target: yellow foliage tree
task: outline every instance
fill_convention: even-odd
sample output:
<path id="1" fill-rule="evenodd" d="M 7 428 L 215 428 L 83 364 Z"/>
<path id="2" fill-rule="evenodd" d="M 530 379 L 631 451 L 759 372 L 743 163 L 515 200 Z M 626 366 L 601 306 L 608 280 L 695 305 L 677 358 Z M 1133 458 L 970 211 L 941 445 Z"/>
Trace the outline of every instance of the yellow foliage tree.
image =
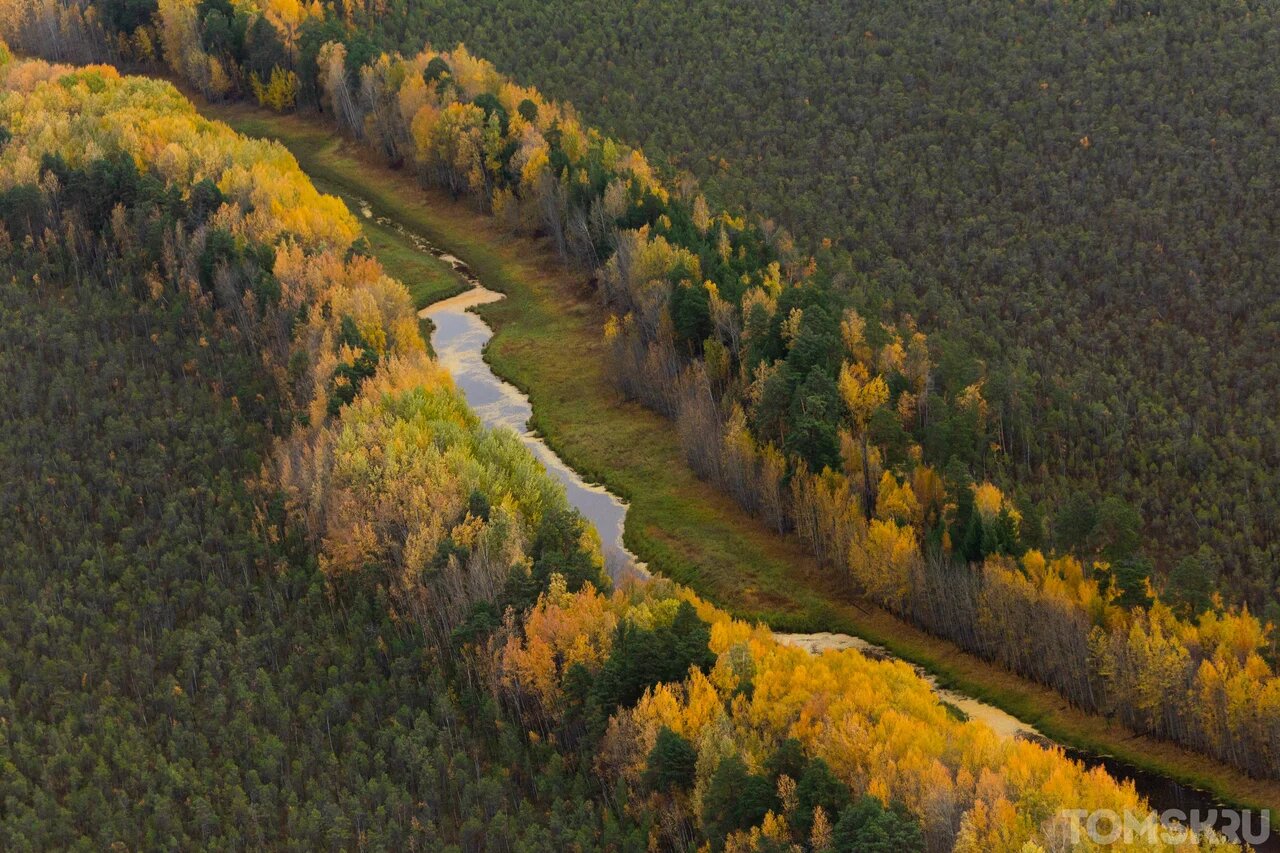
<path id="1" fill-rule="evenodd" d="M 860 362 L 845 362 L 841 368 L 838 385 L 841 396 L 849 413 L 861 446 L 864 512 L 870 519 L 874 505 L 874 497 L 868 451 L 870 419 L 875 412 L 887 403 L 889 396 L 888 385 L 880 374 L 870 378 L 866 367 Z"/>

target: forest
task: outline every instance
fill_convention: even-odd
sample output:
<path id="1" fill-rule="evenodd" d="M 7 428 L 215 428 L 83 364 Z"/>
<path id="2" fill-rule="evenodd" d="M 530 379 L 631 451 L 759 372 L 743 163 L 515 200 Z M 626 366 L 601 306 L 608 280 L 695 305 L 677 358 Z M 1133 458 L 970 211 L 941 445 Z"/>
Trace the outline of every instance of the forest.
<path id="1" fill-rule="evenodd" d="M 551 97 L 572 97 L 584 121 L 645 150 L 658 170 L 683 185 L 696 177 L 711 204 L 771 225 L 805 257 L 830 247 L 834 288 L 877 326 L 916 327 L 930 334 L 927 395 L 946 399 L 976 383 L 986 404 L 978 423 L 963 427 L 926 406 L 919 417 L 936 468 L 955 458 L 1014 496 L 1023 513 L 1023 538 L 1089 559 L 1100 551 L 1097 514 L 1118 508 L 1145 534 L 1133 568 L 1160 585 L 1189 581 L 1276 621 L 1280 453 L 1274 360 L 1265 355 L 1279 322 L 1265 285 L 1275 277 L 1277 223 L 1268 153 L 1277 142 L 1275 53 L 1280 39 L 1275 10 L 1267 3 L 1088 2 L 1011 4 L 912 2 L 760 4 L 593 4 L 515 0 L 353 0 L 335 3 L 113 0 L 7 0 L 0 25 L 12 43 L 53 59 L 153 61 L 170 55 L 181 75 L 214 96 L 251 96 L 278 109 L 320 104 L 325 86 L 318 54 L 326 43 L 341 44 L 347 81 L 356 92 L 372 92 L 359 71 L 387 51 L 413 56 L 425 43 L 448 49 L 461 42 Z"/>
<path id="2" fill-rule="evenodd" d="M 6 849 L 95 848 L 683 849 L 707 844 L 712 850 L 1047 850 L 1062 842 L 1062 808 L 1143 808 L 1133 788 L 1042 747 L 957 718 L 909 667 L 847 652 L 810 657 L 663 580 L 612 590 L 593 534 L 511 432 L 484 430 L 444 370 L 427 356 L 406 290 L 365 253 L 357 222 L 337 199 L 318 194 L 286 151 L 206 120 L 167 82 L 16 58 L 0 45 L 0 334 L 10 415 L 0 451 L 5 490 L 0 645 L 3 785 L 0 836 Z"/>
<path id="3" fill-rule="evenodd" d="M 463 42 L 505 72 L 575 104 L 587 122 L 644 149 L 665 171 L 695 174 L 709 199 L 786 227 L 808 254 L 829 240 L 849 259 L 841 284 L 875 318 L 896 324 L 906 315 L 935 336 L 932 387 L 982 379 L 987 421 L 970 461 L 978 478 L 991 480 L 1037 506 L 1035 536 L 1086 557 L 1070 519 L 1086 500 L 1120 499 L 1137 511 L 1157 576 L 1203 571 L 1225 598 L 1276 618 L 1279 601 L 1280 381 L 1271 352 L 1280 324 L 1271 285 L 1280 274 L 1274 156 L 1280 133 L 1276 101 L 1280 24 L 1274 4 L 1259 2 L 942 3 L 932 0 L 856 3 L 603 2 L 503 0 L 359 0 L 336 5 L 362 31 L 410 55 L 426 41 L 445 48 Z"/>
<path id="4" fill-rule="evenodd" d="M 968 650 L 1052 687 L 1077 707 L 1119 718 L 1132 729 L 1179 742 L 1261 777 L 1280 776 L 1280 680 L 1276 676 L 1276 636 L 1216 569 L 1224 553 L 1210 547 L 1171 564 L 1136 505 L 1101 488 L 1073 491 L 1051 512 L 991 457 L 1031 456 L 1006 452 L 1018 431 L 1007 419 L 1009 377 L 935 321 L 927 326 L 836 236 L 810 247 L 772 220 L 715 208 L 695 179 L 656 167 L 638 150 L 585 124 L 573 107 L 516 82 L 466 50 L 383 53 L 358 8 L 165 3 L 120 22 L 121 10 L 15 0 L 7 32 L 28 49 L 151 61 L 158 55 L 209 97 L 252 97 L 277 110 L 311 104 L 393 164 L 412 169 L 421 181 L 470 198 L 515 232 L 543 235 L 569 261 L 594 274 L 620 391 L 674 418 L 691 466 L 782 533 L 794 533 L 854 591 Z M 372 358 L 345 367 L 324 395 L 314 389 L 308 417 L 313 424 L 351 400 Z M 301 488 L 314 488 L 314 447 L 293 450 Z M 313 525 L 354 510 L 351 502 L 312 509 Z M 380 352 L 362 328 L 343 336 L 353 351 Z M 376 530 L 361 528 L 355 541 L 377 543 Z M 46 43 L 49 28 L 65 34 L 54 47 Z"/>
<path id="5" fill-rule="evenodd" d="M 482 837 L 509 848 L 555 850 L 606 843 L 639 850 L 637 823 L 573 795 L 588 777 L 504 731 L 495 703 L 457 680 L 420 632 L 395 619 L 377 587 L 351 584 L 335 599 L 300 526 L 285 514 L 282 493 L 258 481 L 274 435 L 286 428 L 286 392 L 262 370 L 263 309 L 281 295 L 272 268 L 275 222 L 260 221 L 234 241 L 214 237 L 240 204 L 217 187 L 235 171 L 223 159 L 295 185 L 305 207 L 322 209 L 336 246 L 350 242 L 355 223 L 283 164 L 287 155 L 202 124 L 168 85 L 120 81 L 113 73 L 10 64 L 0 69 L 5 189 L 0 193 L 3 381 L 9 416 L 0 455 L 6 523 L 0 533 L 4 619 L 0 647 L 3 789 L 0 843 L 7 850 L 92 849 L 242 849 L 291 844 L 310 849 L 363 845 L 393 849 L 473 849 Z M 198 137 L 180 174 L 137 167 L 129 143 L 166 148 Z M 39 183 L 13 182 L 10 166 L 35 162 Z M 53 149 L 49 130 L 76 125 Z M 20 94 L 33 85 L 44 89 L 47 102 Z M 119 119 L 111 131 L 94 128 L 115 111 Z M 304 228 L 288 228 L 301 247 Z M 131 141 L 112 134 L 143 131 Z"/>

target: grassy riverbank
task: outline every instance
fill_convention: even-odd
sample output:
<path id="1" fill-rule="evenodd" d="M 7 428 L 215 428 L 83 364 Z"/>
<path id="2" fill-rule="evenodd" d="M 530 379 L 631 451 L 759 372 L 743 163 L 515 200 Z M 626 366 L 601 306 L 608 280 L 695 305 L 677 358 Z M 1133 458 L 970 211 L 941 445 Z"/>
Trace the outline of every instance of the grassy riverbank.
<path id="1" fill-rule="evenodd" d="M 1176 746 L 1138 736 L 1106 720 L 1074 711 L 1054 692 L 995 667 L 846 594 L 793 539 L 776 536 L 715 489 L 697 479 L 685 464 L 671 423 L 642 407 L 621 401 L 606 376 L 601 320 L 582 274 L 566 270 L 544 246 L 505 235 L 478 211 L 441 193 L 420 190 L 411 176 L 375 163 L 354 146 L 341 143 L 321 122 L 304 117 L 276 115 L 244 105 L 204 105 L 205 112 L 247 134 L 277 138 L 289 147 L 320 189 L 369 201 L 375 214 L 386 216 L 464 259 L 490 288 L 507 293 L 508 299 L 481 309 L 496 331 L 486 355 L 496 372 L 528 393 L 534 408 L 534 425 L 568 464 L 630 501 L 626 544 L 658 572 L 686 584 L 735 615 L 764 621 L 779 630 L 852 632 L 930 670 L 945 685 L 998 706 L 1032 724 L 1055 740 L 1122 760 L 1210 790 L 1232 803 L 1280 807 L 1280 783 L 1256 780 Z M 410 285 L 420 306 L 457 291 L 462 285 L 446 266 L 418 252 L 398 231 L 364 218 L 371 246 L 390 272 Z"/>

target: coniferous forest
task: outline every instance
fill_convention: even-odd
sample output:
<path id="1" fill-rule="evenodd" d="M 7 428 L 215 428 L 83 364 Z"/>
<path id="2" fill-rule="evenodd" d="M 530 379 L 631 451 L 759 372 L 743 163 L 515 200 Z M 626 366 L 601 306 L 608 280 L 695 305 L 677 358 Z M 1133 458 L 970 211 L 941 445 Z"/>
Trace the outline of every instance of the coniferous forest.
<path id="1" fill-rule="evenodd" d="M 1278 603 L 1280 458 L 1275 340 L 1280 328 L 1274 295 L 1280 234 L 1276 205 L 1280 23 L 1270 2 L 913 3 L 678 3 L 579 3 L 475 2 L 394 2 L 352 7 L 352 18 L 404 51 L 463 42 L 501 69 L 576 104 L 586 120 L 644 149 L 651 159 L 698 176 L 710 198 L 785 226 L 807 253 L 829 240 L 850 256 L 841 283 L 882 320 L 898 323 L 906 314 L 938 337 L 937 390 L 980 379 L 988 408 L 970 460 L 978 472 L 1037 504 L 1034 537 L 1085 556 L 1100 536 L 1081 523 L 1108 498 L 1123 500 L 1141 520 L 1145 555 L 1168 574 L 1205 572 L 1225 597 L 1263 611 Z"/>
<path id="2" fill-rule="evenodd" d="M 586 784 L 577 766 L 542 760 L 536 748 L 502 730 L 493 701 L 458 679 L 420 631 L 396 622 L 377 588 L 354 583 L 329 591 L 304 532 L 285 510 L 282 493 L 258 481 L 274 435 L 287 430 L 286 393 L 263 373 L 260 350 L 283 295 L 269 267 L 276 248 L 220 230 L 216 222 L 226 198 L 212 180 L 172 184 L 107 143 L 95 159 L 85 159 L 86 136 L 40 158 L 39 181 L 0 192 L 7 235 L 0 242 L 3 289 L 4 390 L 8 427 L 0 457 L 4 483 L 3 641 L 0 645 L 3 793 L 0 845 L 7 849 L 259 849 L 288 840 L 297 848 L 439 849 L 485 837 L 511 848 L 557 850 L 636 836 L 636 824 L 571 794 Z M 83 96 L 120 83 L 89 73 L 75 82 Z M 133 93 L 179 104 L 166 86 Z M 11 89 L 0 96 L 8 123 L 15 119 Z M 47 68 L 8 69 L 9 75 L 50 76 Z"/>
<path id="3" fill-rule="evenodd" d="M 1280 778 L 1277 558 L 1276 241 L 1276 20 L 1265 4 L 695 4 L 370 3 L 0 0 L 0 35 L 29 61 L 0 46 L 0 380 L 9 411 L 1 447 L 3 644 L 0 834 L 5 848 L 371 847 L 380 849 L 1047 850 L 1061 846 L 1061 808 L 1140 808 L 1136 790 L 1030 741 L 1002 739 L 944 706 L 909 667 L 848 653 L 809 657 L 667 580 L 613 587 L 596 533 L 511 432 L 487 430 L 424 343 L 408 290 L 384 271 L 343 202 L 317 192 L 286 150 L 203 119 L 172 85 L 111 68 L 170 74 L 205 97 L 312 115 L 407 178 L 467 202 L 510 234 L 542 240 L 591 289 L 616 393 L 668 418 L 689 467 L 775 534 L 801 542 L 839 589 L 1032 682 L 1079 709 L 1263 780 Z"/>
<path id="4" fill-rule="evenodd" d="M 84 18 L 86 52 L 143 51 L 156 39 L 178 73 L 210 97 L 251 97 L 280 110 L 311 101 L 336 127 L 391 163 L 414 171 L 421 182 L 470 199 L 513 232 L 541 235 L 568 261 L 593 273 L 618 391 L 672 418 L 690 466 L 779 533 L 796 536 L 846 587 L 962 648 L 1052 688 L 1075 707 L 1117 718 L 1136 731 L 1172 740 L 1256 775 L 1275 778 L 1280 760 L 1280 679 L 1275 676 L 1275 639 L 1256 609 L 1230 601 L 1205 561 L 1190 557 L 1158 574 L 1138 510 L 1118 496 L 1078 492 L 1054 516 L 983 474 L 992 436 L 991 373 L 905 314 L 893 323 L 863 304 L 849 253 L 825 243 L 811 255 L 775 223 L 715 209 L 695 182 L 666 179 L 641 152 L 584 124 L 574 110 L 506 77 L 463 47 L 445 54 L 426 47 L 412 56 L 372 51 L 365 31 L 321 10 L 294 10 L 302 22 L 294 29 L 259 18 L 251 40 L 247 14 L 231 18 L 233 39 L 222 40 L 223 13 L 209 7 L 163 6 L 149 24 L 113 41 L 93 14 Z M 269 27 L 278 48 L 267 84 L 257 64 Z M 17 31 L 38 47 L 40 35 Z M 288 60 L 290 32 L 298 60 Z"/>
<path id="5" fill-rule="evenodd" d="M 406 290 L 364 252 L 356 221 L 335 198 L 318 195 L 286 151 L 204 120 L 168 83 L 13 58 L 0 52 L 0 122 L 5 127 L 3 217 L 5 388 L 11 421 L 0 460 L 6 476 L 4 667 L 4 793 L 0 829 L 6 849 L 99 848 L 645 849 L 650 845 L 770 850 L 795 842 L 821 849 L 988 849 L 992 838 L 1052 838 L 1065 804 L 1139 808 L 1134 789 L 1031 742 L 1004 739 L 949 712 L 909 667 L 848 654 L 811 658 L 662 580 L 611 591 L 595 537 L 513 433 L 484 430 L 442 368 L 425 355 Z"/>

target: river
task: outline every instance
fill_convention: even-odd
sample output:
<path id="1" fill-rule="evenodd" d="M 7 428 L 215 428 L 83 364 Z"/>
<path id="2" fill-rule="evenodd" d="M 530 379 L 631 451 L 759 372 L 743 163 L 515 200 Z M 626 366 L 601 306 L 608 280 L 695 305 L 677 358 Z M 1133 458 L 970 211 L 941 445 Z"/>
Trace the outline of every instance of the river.
<path id="1" fill-rule="evenodd" d="M 431 320 L 434 326 L 430 342 L 438 359 L 447 368 L 473 408 L 486 426 L 508 428 L 514 431 L 554 478 L 563 484 L 570 504 L 594 525 L 600 536 L 606 568 L 614 582 L 649 576 L 647 568 L 622 542 L 627 507 L 626 503 L 599 485 L 588 483 L 571 468 L 539 437 L 528 428 L 533 409 L 528 398 L 513 386 L 497 377 L 483 359 L 483 350 L 493 331 L 471 308 L 501 299 L 503 295 L 482 286 L 459 259 L 443 253 L 437 256 L 449 263 L 473 285 L 470 290 L 422 309 L 419 316 Z"/>
<path id="2" fill-rule="evenodd" d="M 588 483 L 528 427 L 533 409 L 526 395 L 493 373 L 483 356 L 493 330 L 471 309 L 506 297 L 484 286 L 465 263 L 389 218 L 377 216 L 378 223 L 393 228 L 419 249 L 445 262 L 471 286 L 467 291 L 423 308 L 419 316 L 432 322 L 431 346 L 486 427 L 512 429 L 552 475 L 564 485 L 569 502 L 599 531 L 607 570 L 615 582 L 650 577 L 648 567 L 626 548 L 622 538 L 628 504 L 599 485 Z M 1154 810 L 1218 815 L 1211 825 L 1223 826 L 1222 810 L 1227 808 L 1210 794 L 1157 773 L 1146 771 L 1108 756 L 1063 747 L 1067 755 L 1089 766 L 1102 766 L 1115 778 L 1131 779 Z M 917 666 L 916 671 L 930 684 L 941 699 L 968 718 L 986 723 L 1000 736 L 1035 740 L 1047 746 L 1059 746 L 1027 723 L 991 705 L 939 685 L 934 677 Z M 886 649 L 849 634 L 774 634 L 778 641 L 801 647 L 815 654 L 831 649 L 852 649 L 876 659 L 894 659 Z M 1273 838 L 1254 847 L 1262 853 L 1280 853 L 1280 839 Z M 375 217 L 368 201 L 352 200 L 365 218 Z"/>

